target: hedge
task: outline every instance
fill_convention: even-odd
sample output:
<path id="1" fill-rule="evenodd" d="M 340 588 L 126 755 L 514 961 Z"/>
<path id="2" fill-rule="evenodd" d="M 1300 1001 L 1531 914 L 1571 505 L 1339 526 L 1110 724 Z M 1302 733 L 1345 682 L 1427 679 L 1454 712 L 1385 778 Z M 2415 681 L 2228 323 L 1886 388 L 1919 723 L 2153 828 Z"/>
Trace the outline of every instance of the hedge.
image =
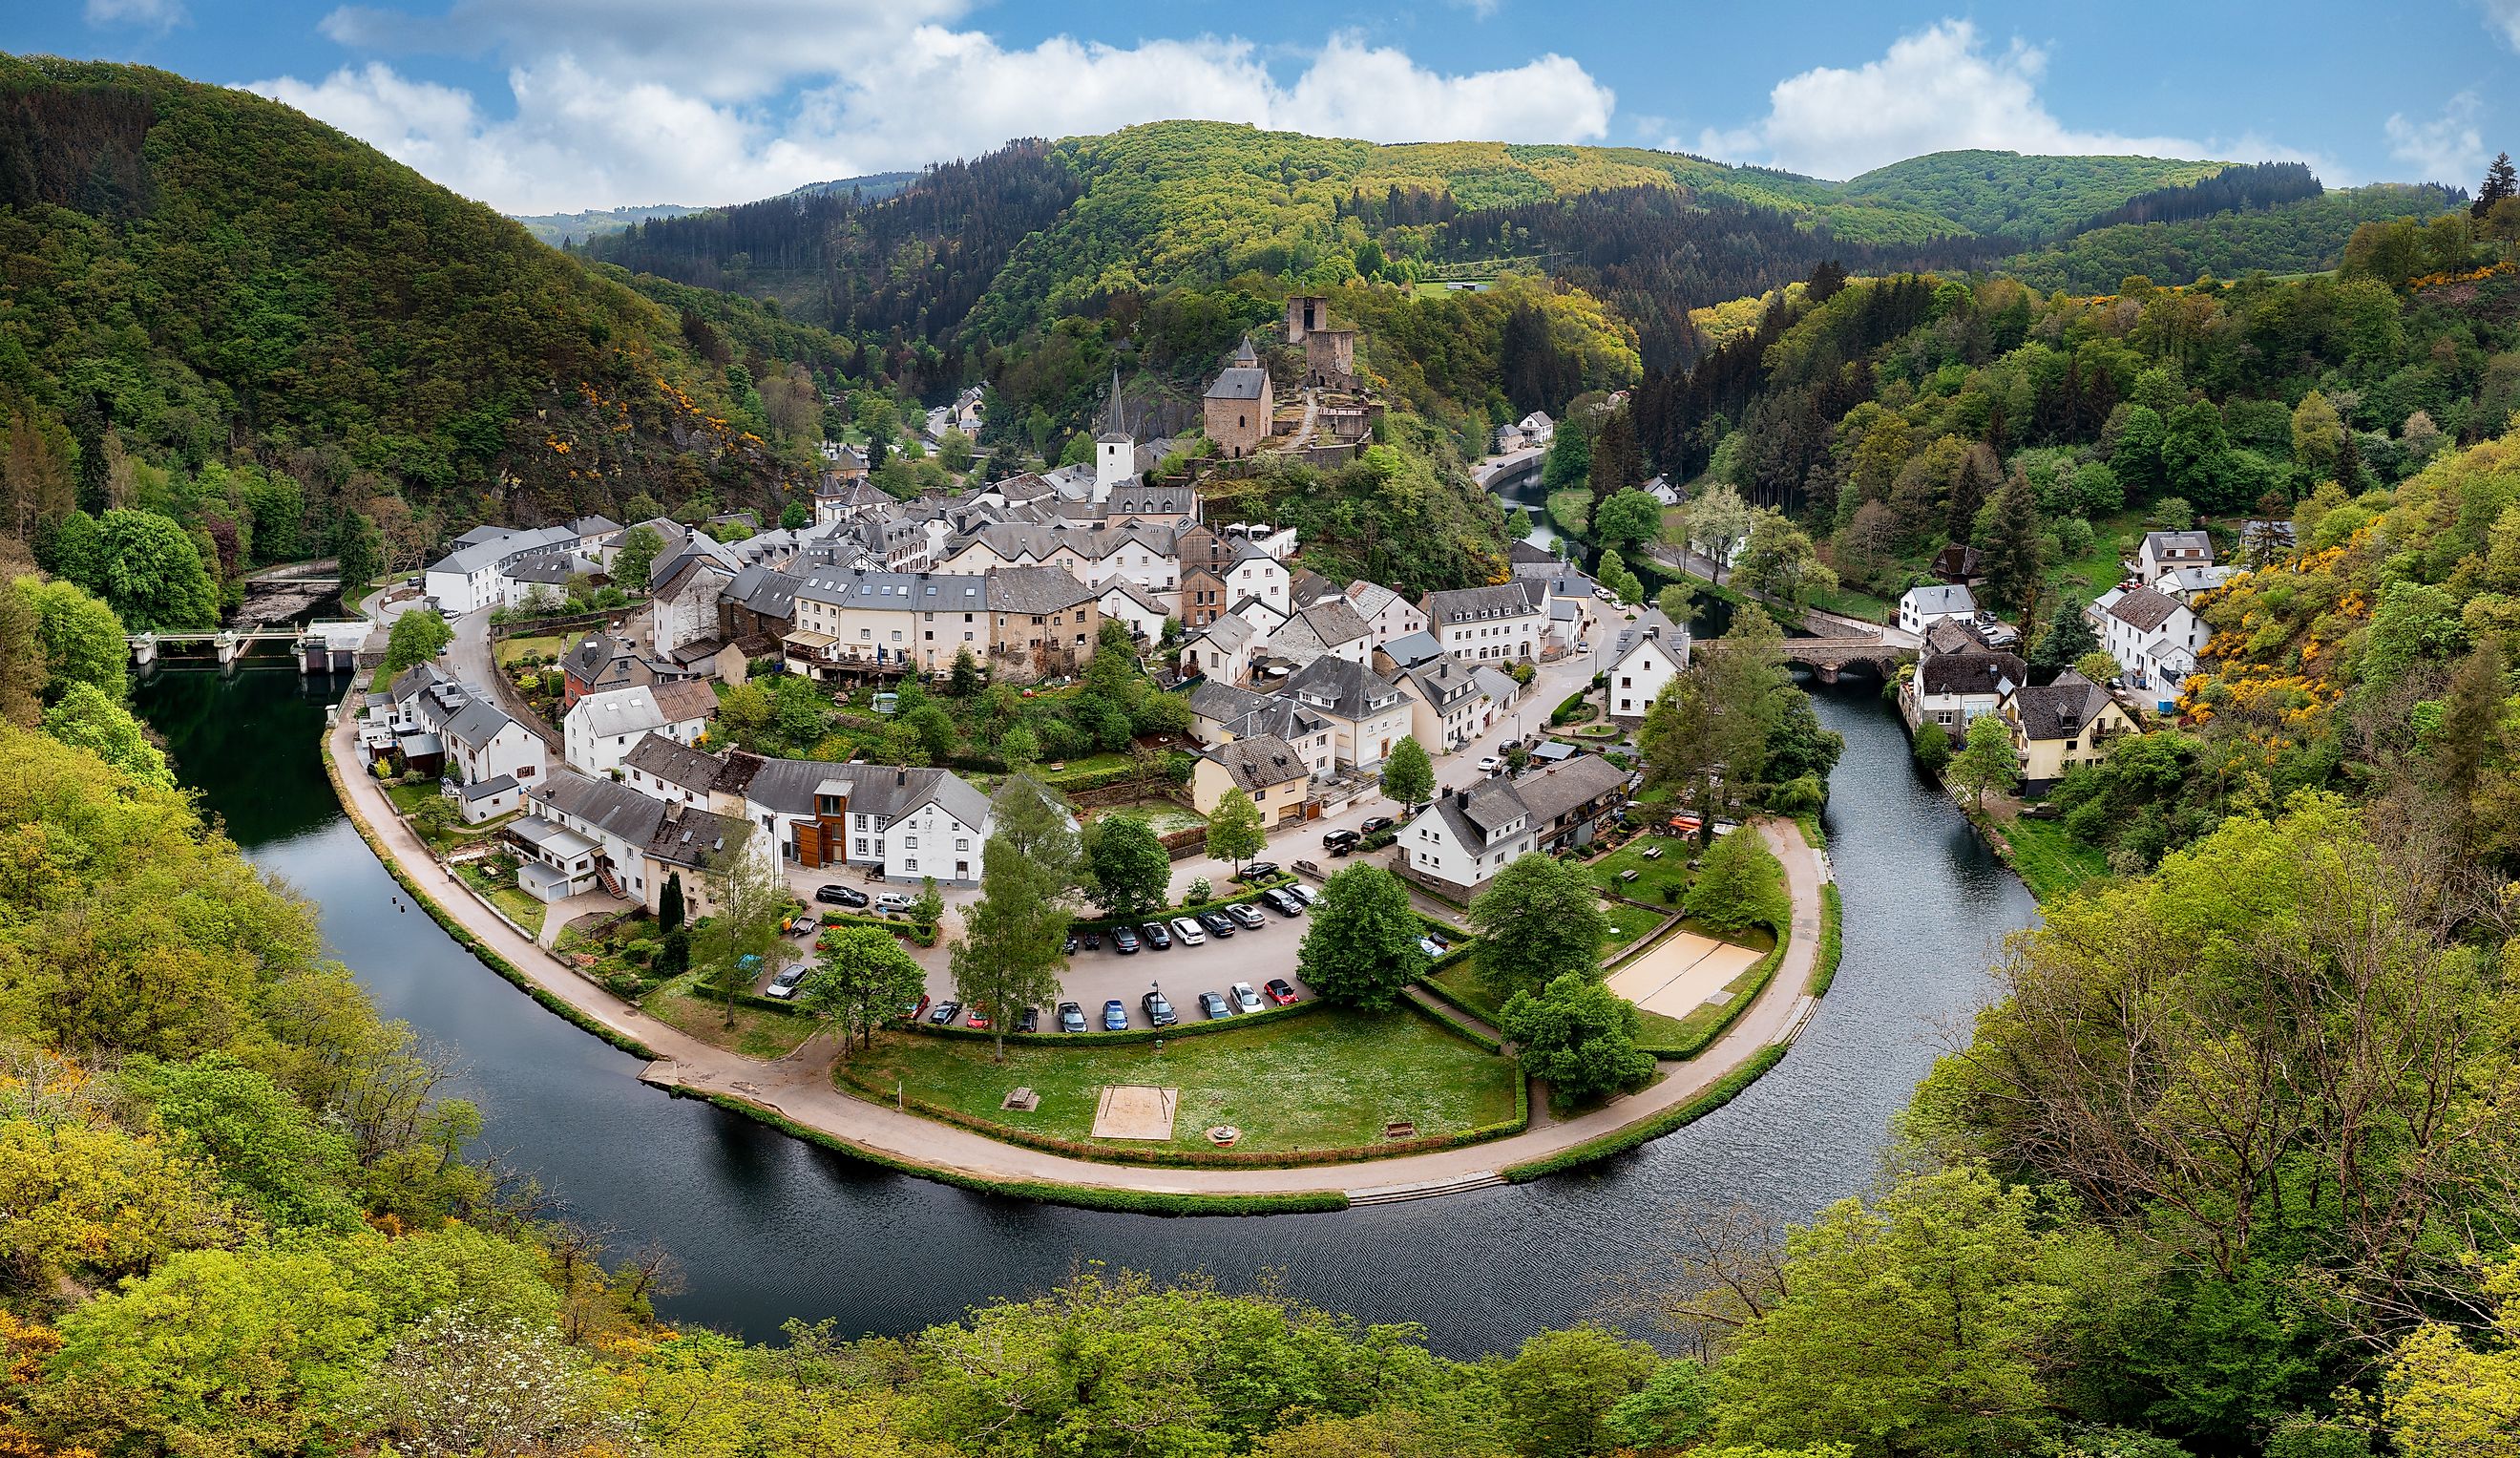
<path id="1" fill-rule="evenodd" d="M 1256 899 L 1265 890 L 1295 882 L 1297 878 L 1290 873 L 1282 872 L 1276 876 L 1262 881 L 1245 884 L 1241 890 L 1197 904 L 1195 911 L 1187 903 L 1160 908 L 1138 917 L 1110 917 L 1075 920 L 1071 924 L 1071 931 L 1105 933 L 1123 926 L 1134 929 L 1150 921 L 1161 920 L 1167 922 L 1182 916 Z"/>
<path id="2" fill-rule="evenodd" d="M 825 909 L 820 912 L 821 924 L 824 928 L 838 926 L 868 926 L 886 931 L 899 937 L 923 947 L 933 947 L 937 935 L 936 929 L 930 927 L 924 939 L 920 935 L 918 925 L 906 919 L 878 917 L 866 914 Z"/>
<path id="3" fill-rule="evenodd" d="M 1094 1030 L 1079 1034 L 1049 1032 L 1022 1033 L 1010 1030 L 1004 1034 L 1007 1043 L 1022 1045 L 1091 1045 L 1111 1046 L 1151 1041 L 1163 1037 L 1194 1036 L 1306 1015 L 1330 1005 L 1317 999 L 1288 1005 L 1268 1007 L 1255 1013 L 1238 1014 L 1223 1019 L 1179 1024 L 1167 1028 L 1133 1028 L 1116 1032 Z M 969 1028 L 959 1024 L 933 1025 L 922 1020 L 906 1028 L 922 1035 L 973 1040 L 994 1040 L 998 1035 L 994 1029 Z"/>
<path id="4" fill-rule="evenodd" d="M 611 1027 L 553 993 L 481 942 L 432 896 L 423 891 L 385 848 L 352 799 L 332 753 L 330 727 L 324 733 L 321 755 L 344 813 L 382 866 L 444 932 L 477 960 L 551 1012 L 625 1053 L 654 1063 L 660 1056 L 631 1035 Z"/>
<path id="5" fill-rule="evenodd" d="M 1623 1152 L 1672 1132 L 1726 1105 L 1782 1059 L 1789 1045 L 1772 1043 L 1691 1099 L 1651 1117 L 1554 1154 L 1505 1168 L 1500 1174 L 1509 1183 L 1524 1183 Z"/>
<path id="6" fill-rule="evenodd" d="M 1580 716 L 1590 718 L 1588 700 L 1590 691 L 1589 687 L 1570 696 L 1554 707 L 1550 718 L 1550 725 L 1553 727 L 1576 721 L 1578 717 L 1577 710 L 1588 710 Z"/>
<path id="7" fill-rule="evenodd" d="M 1191 1168 L 1292 1168 L 1360 1163 L 1395 1157 L 1439 1152 L 1520 1133 L 1528 1124 L 1527 1081 L 1514 1118 L 1449 1134 L 1370 1145 L 1296 1151 L 1241 1152 L 1226 1149 L 1129 1148 L 1067 1139 L 994 1122 L 925 1099 L 887 1090 L 843 1064 L 837 1071 L 839 1079 L 876 1102 L 896 1101 L 900 1107 L 999 1141 L 1070 1158 L 1112 1163 Z"/>
<path id="8" fill-rule="evenodd" d="M 1418 988 L 1462 1014 L 1485 1022 L 1491 1022 L 1497 1015 L 1495 1010 L 1474 1005 L 1434 980 L 1431 975 L 1439 964 L 1430 964 L 1428 976 L 1416 984 Z M 1449 962 L 1440 965 L 1449 966 Z"/>
<path id="9" fill-rule="evenodd" d="M 1430 1017 L 1454 1033 L 1492 1054 L 1501 1055 L 1505 1052 L 1503 1043 L 1497 1038 L 1477 1030 L 1454 1016 L 1443 1007 L 1416 1001 L 1416 1010 Z M 1419 987 L 1435 990 L 1437 1001 L 1459 1007 L 1459 1003 L 1429 983 L 1419 983 Z"/>
<path id="10" fill-rule="evenodd" d="M 786 1134 L 887 1169 L 984 1194 L 1111 1211 L 1169 1216 L 1207 1215 L 1259 1215 L 1339 1211 L 1349 1207 L 1344 1191 L 1322 1191 L 1282 1195 L 1206 1195 L 1114 1189 L 1053 1182 L 998 1180 L 902 1159 L 798 1123 L 776 1111 L 733 1095 L 710 1091 L 675 1088 L 674 1096 L 696 1098 L 759 1121 Z"/>
<path id="11" fill-rule="evenodd" d="M 1666 1046 L 1639 1045 L 1661 1059 L 1684 1060 L 1695 1057 L 1719 1039 L 1767 987 L 1782 959 L 1788 945 L 1787 934 L 1778 934 L 1772 948 L 1753 969 L 1753 980 L 1745 990 L 1734 996 L 1721 1017 L 1701 1029 L 1693 1041 Z"/>
<path id="12" fill-rule="evenodd" d="M 1824 996 L 1832 985 L 1842 956 L 1842 900 L 1837 886 L 1832 882 L 1823 884 L 1822 889 L 1823 912 L 1817 957 L 1809 987 L 1810 994 L 1815 997 Z"/>

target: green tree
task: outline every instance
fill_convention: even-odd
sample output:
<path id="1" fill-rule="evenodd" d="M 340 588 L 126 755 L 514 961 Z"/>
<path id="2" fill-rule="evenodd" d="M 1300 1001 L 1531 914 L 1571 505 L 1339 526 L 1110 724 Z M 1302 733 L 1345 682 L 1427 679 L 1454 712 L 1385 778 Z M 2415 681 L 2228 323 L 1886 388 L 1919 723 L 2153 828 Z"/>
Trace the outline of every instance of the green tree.
<path id="1" fill-rule="evenodd" d="M 1258 856 L 1266 847 L 1266 829 L 1261 813 L 1249 795 L 1238 787 L 1227 789 L 1208 815 L 1206 847 L 1210 855 L 1230 861 L 1238 875 L 1242 861 Z"/>
<path id="2" fill-rule="evenodd" d="M 935 877 L 922 877 L 921 890 L 914 900 L 908 919 L 923 940 L 930 944 L 942 921 L 944 906 L 940 888 Z"/>
<path id="3" fill-rule="evenodd" d="M 1597 509 L 1607 498 L 1641 486 L 1645 479 L 1641 448 L 1629 410 L 1621 407 L 1602 416 L 1592 445 L 1589 479 Z"/>
<path id="4" fill-rule="evenodd" d="M 2069 597 L 2060 600 L 2049 618 L 2046 629 L 2032 647 L 2026 661 L 2035 682 L 2051 682 L 2056 675 L 2099 648 L 2099 640 L 2085 617 L 2083 606 Z"/>
<path id="5" fill-rule="evenodd" d="M 1785 1447 L 1854 1439 L 1864 1455 L 2034 1451 L 2055 1423 L 2053 1402 L 2040 1380 L 2042 1357 L 2078 1296 L 2078 1235 L 2046 1218 L 2027 1189 L 2002 1187 L 1980 1166 L 1958 1166 L 1904 1178 L 1878 1201 L 1841 1200 L 1788 1238 L 1778 1296 L 1739 1331 L 1720 1374 L 1717 1440 Z"/>
<path id="6" fill-rule="evenodd" d="M 2336 479 L 2344 448 L 2345 426 L 2333 403 L 2320 391 L 2314 389 L 2305 394 L 2290 416 L 2290 434 L 2293 459 L 2312 482 Z"/>
<path id="7" fill-rule="evenodd" d="M 191 537 L 178 523 L 153 512 L 116 508 L 106 512 L 99 522 L 100 538 L 98 570 L 102 580 L 81 582 L 107 600 L 121 620 L 141 631 L 214 627 L 218 617 L 218 593 Z"/>
<path id="8" fill-rule="evenodd" d="M 126 698 L 129 650 L 123 625 L 107 604 L 68 580 L 41 581 L 33 577 L 21 577 L 14 583 L 14 594 L 32 607 L 45 667 L 40 687 L 46 699 L 58 699 L 73 683 L 87 683 L 117 703 Z"/>
<path id="9" fill-rule="evenodd" d="M 1404 735 L 1390 750 L 1380 771 L 1379 786 L 1384 797 L 1410 809 L 1427 802 L 1434 793 L 1435 775 L 1428 752 L 1411 735 Z"/>
<path id="10" fill-rule="evenodd" d="M 1298 973 L 1324 999 L 1370 1011 L 1389 1010 L 1424 971 L 1427 959 L 1418 943 L 1424 934 L 1422 922 L 1411 906 L 1405 886 L 1385 868 L 1361 862 L 1342 869 L 1327 880 L 1298 953 Z"/>
<path id="11" fill-rule="evenodd" d="M 57 741 L 89 751 L 139 784 L 167 791 L 177 788 L 162 752 L 150 742 L 142 725 L 123 706 L 87 683 L 74 683 L 42 717 L 43 731 Z"/>
<path id="12" fill-rule="evenodd" d="M 39 726 L 44 706 L 43 697 L 48 678 L 47 656 L 39 632 L 39 617 L 20 580 L 20 584 L 0 584 L 0 720 L 22 729 Z"/>
<path id="13" fill-rule="evenodd" d="M 1608 1419 L 1618 1405 L 1642 1391 L 1663 1365 L 1648 1344 L 1624 1339 L 1601 1327 L 1586 1325 L 1566 1330 L 1540 1333 L 1526 1340 L 1511 1359 L 1502 1364 L 1496 1375 L 1503 1429 L 1518 1453 L 1534 1455 L 1588 1455 L 1607 1453 L 1614 1445 Z"/>
<path id="14" fill-rule="evenodd" d="M 2105 683 L 2119 675 L 2121 666 L 2107 651 L 2095 649 L 2076 661 L 2072 666 L 2077 672 L 2096 683 Z"/>
<path id="15" fill-rule="evenodd" d="M 780 932 L 792 902 L 775 853 L 747 819 L 723 819 L 722 844 L 706 856 L 700 869 L 707 888 L 708 916 L 695 929 L 691 952 L 704 984 L 718 991 L 724 1002 L 726 1023 L 732 1026 L 737 996 L 747 989 L 756 976 L 774 970 L 767 964 L 780 947 Z"/>
<path id="16" fill-rule="evenodd" d="M 778 522 L 779 527 L 786 530 L 799 530 L 812 525 L 812 510 L 805 502 L 791 500 L 783 507 Z"/>
<path id="17" fill-rule="evenodd" d="M 453 640 L 453 628 L 438 613 L 421 609 L 408 609 L 396 617 L 388 632 L 387 647 L 382 665 L 383 676 L 389 680 L 416 665 L 433 661 Z"/>
<path id="18" fill-rule="evenodd" d="M 659 894 L 659 905 L 656 920 L 660 933 L 670 934 L 684 926 L 687 914 L 685 889 L 679 871 L 670 871 Z"/>
<path id="19" fill-rule="evenodd" d="M 951 945 L 950 959 L 957 994 L 968 1006 L 992 1013 L 995 1060 L 1003 1063 L 1005 1030 L 1020 1008 L 1057 1002 L 1066 962 L 1063 945 L 1072 917 L 1058 899 L 1077 882 L 1081 860 L 1076 831 L 1045 790 L 1018 778 L 1002 788 L 994 803 L 994 831 L 983 846 L 981 895 L 964 914 L 964 934 Z"/>
<path id="20" fill-rule="evenodd" d="M 985 685 L 985 677 L 978 662 L 968 647 L 958 649 L 948 676 L 947 693 L 954 700 L 967 702 L 977 696 Z"/>
<path id="21" fill-rule="evenodd" d="M 1653 496 L 1642 490 L 1631 488 L 1619 491 L 1603 500 L 1592 515 L 1592 527 L 1595 538 L 1607 546 L 1624 547 L 1655 540 L 1660 532 L 1661 505 Z"/>
<path id="22" fill-rule="evenodd" d="M 1023 774 L 1041 761 L 1042 753 L 1038 739 L 1030 728 L 1018 723 L 1008 728 L 998 739 L 998 752 L 1012 773 Z"/>
<path id="23" fill-rule="evenodd" d="M 834 927 L 822 934 L 819 965 L 798 988 L 798 1005 L 816 1018 L 839 1024 L 844 1049 L 854 1040 L 861 1046 L 871 1046 L 873 1030 L 919 998 L 925 985 L 925 972 L 890 932 L 873 926 Z"/>
<path id="24" fill-rule="evenodd" d="M 1690 621 L 1695 608 L 1696 590 L 1693 578 L 1665 585 L 1656 595 L 1655 608 L 1676 624 L 1686 624 Z"/>
<path id="25" fill-rule="evenodd" d="M 1683 899 L 1688 914 L 1730 932 L 1762 925 L 1782 934 L 1791 928 L 1792 910 L 1782 868 L 1757 828 L 1745 826 L 1718 838 L 1701 859 L 1700 868 Z"/>
<path id="26" fill-rule="evenodd" d="M 1815 593 L 1835 588 L 1836 573 L 1822 563 L 1810 536 L 1780 513 L 1761 508 L 1753 512 L 1748 543 L 1742 550 L 1735 582 L 1746 591 L 1773 600 L 1799 615 Z"/>
<path id="27" fill-rule="evenodd" d="M 2009 794 L 2020 784 L 2020 763 L 2008 729 L 1999 715 L 1987 714 L 1971 721 L 1964 736 L 1962 751 L 1950 759 L 1944 778 L 1956 794 L 1966 796 L 1973 805 L 1982 807 L 1987 793 Z"/>
<path id="28" fill-rule="evenodd" d="M 1702 844 L 1727 803 L 1760 781 L 1789 681 L 1780 665 L 1781 635 L 1766 614 L 1752 606 L 1739 611 L 1726 637 L 1694 645 L 1688 664 L 1674 676 L 1649 708 L 1638 738 L 1647 790 L 1670 787 L 1699 818 Z"/>
<path id="29" fill-rule="evenodd" d="M 1172 863 L 1159 839 L 1144 820 L 1129 816 L 1102 816 L 1094 821 L 1084 832 L 1084 849 L 1095 900 L 1111 916 L 1135 920 L 1166 904 Z"/>
<path id="30" fill-rule="evenodd" d="M 1537 990 L 1563 974 L 1599 975 L 1599 949 L 1612 930 L 1594 887 L 1578 872 L 1546 853 L 1530 852 L 1508 863 L 1468 905 L 1470 924 L 1483 939 L 1477 961 L 1480 980 L 1499 1003 L 1518 992 Z"/>
<path id="31" fill-rule="evenodd" d="M 361 591 L 384 572 L 384 546 L 382 534 L 372 519 L 360 512 L 344 511 L 336 523 L 331 543 L 333 553 L 337 560 L 345 597 L 354 602 Z"/>
<path id="32" fill-rule="evenodd" d="M 1587 433 L 1570 421 L 1560 425 L 1555 431 L 1543 459 L 1542 481 L 1544 488 L 1552 491 L 1584 484 L 1588 481 L 1592 468 L 1592 441 Z"/>
<path id="33" fill-rule="evenodd" d="M 1643 590 L 1641 581 L 1626 565 L 1620 553 L 1612 549 L 1604 549 L 1600 555 L 1595 572 L 1596 579 L 1622 604 L 1633 604 L 1642 600 Z"/>
<path id="34" fill-rule="evenodd" d="M 1948 766 L 1953 753 L 1949 731 L 1938 724 L 1929 721 L 1919 725 L 1913 737 L 1912 755 L 1918 767 L 1928 775 L 1939 779 Z"/>
<path id="35" fill-rule="evenodd" d="M 1730 482 L 1704 486 L 1685 511 L 1688 546 L 1712 565 L 1714 581 L 1721 586 L 1726 569 L 1732 564 L 1754 529 L 1755 518 L 1752 510 Z"/>
<path id="36" fill-rule="evenodd" d="M 609 570 L 609 574 L 615 583 L 634 593 L 644 593 L 648 587 L 652 566 L 665 545 L 661 534 L 652 526 L 638 524 L 627 529 Z"/>
<path id="37" fill-rule="evenodd" d="M 2045 566 L 2045 549 L 2035 494 L 2027 478 L 2017 471 L 2006 480 L 1992 504 L 1992 525 L 1982 561 L 1989 592 L 1996 602 L 2027 615 L 2035 606 Z"/>
<path id="38" fill-rule="evenodd" d="M 410 821 L 414 829 L 428 844 L 441 843 L 453 826 L 456 817 L 451 803 L 441 795 L 432 795 L 422 801 L 413 811 Z"/>
<path id="39" fill-rule="evenodd" d="M 1518 991 L 1501 1010 L 1498 1027 L 1517 1048 L 1522 1071 L 1549 1083 L 1552 1108 L 1565 1112 L 1593 1099 L 1642 1086 L 1653 1078 L 1654 1058 L 1636 1045 L 1642 1022 L 1635 1007 L 1590 976 L 1572 973 L 1554 979 L 1537 995 Z"/>
<path id="40" fill-rule="evenodd" d="M 252 1208 L 275 1229 L 342 1232 L 358 1228 L 360 1212 L 348 1190 L 353 1152 L 347 1135 L 321 1122 L 288 1088 L 223 1052 L 195 1061 L 170 1064 L 143 1057 L 126 1064 L 120 1076 L 126 1088 L 151 1108 L 180 1153 L 215 1167 L 223 1191 Z"/>

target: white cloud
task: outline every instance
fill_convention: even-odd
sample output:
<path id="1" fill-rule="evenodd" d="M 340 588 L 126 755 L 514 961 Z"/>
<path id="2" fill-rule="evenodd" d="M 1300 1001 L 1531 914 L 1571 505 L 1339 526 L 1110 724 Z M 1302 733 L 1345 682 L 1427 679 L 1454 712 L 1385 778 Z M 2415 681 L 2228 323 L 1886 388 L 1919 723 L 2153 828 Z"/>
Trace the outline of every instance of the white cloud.
<path id="1" fill-rule="evenodd" d="M 84 18 L 90 25 L 125 23 L 164 30 L 186 22 L 190 17 L 182 0 L 85 0 Z"/>
<path id="2" fill-rule="evenodd" d="M 881 64 L 790 66 L 802 87 L 790 94 L 751 97 L 712 69 L 659 58 L 635 23 L 593 52 L 573 48 L 515 61 L 507 75 L 515 114 L 494 118 L 467 92 L 407 78 L 382 61 L 341 69 L 315 83 L 283 76 L 248 87 L 310 113 L 463 193 L 519 213 L 667 202 L 721 203 L 770 195 L 807 182 L 975 155 L 1015 136 L 1088 134 L 1151 119 L 1201 118 L 1376 140 L 1584 141 L 1606 135 L 1615 97 L 1574 62 L 1552 54 L 1511 68 L 1462 75 L 1436 74 L 1397 50 L 1334 34 L 1288 84 L 1277 81 L 1248 41 L 1205 37 L 1114 47 L 1060 37 L 1010 51 L 985 34 L 925 23 L 884 38 Z M 332 23 L 353 33 L 382 38 L 385 19 L 370 12 L 337 12 Z M 526 0 L 498 14 L 551 14 L 571 0 Z M 523 52 L 523 31 L 498 45 Z M 832 32 L 816 31 L 815 46 L 833 47 Z M 862 63 L 866 46 L 844 47 Z M 746 0 L 775 10 L 782 0 Z M 711 33 L 726 23 L 710 12 Z"/>
<path id="3" fill-rule="evenodd" d="M 2388 117 L 2383 127 L 2392 157 L 2416 169 L 2416 176 L 2408 180 L 2460 184 L 2480 171 L 2489 155 L 2483 141 L 2478 120 L 2482 108 L 2476 93 L 2463 91 L 2450 98 L 2439 114 L 2429 120 L 2414 122 L 2396 113 Z"/>
<path id="4" fill-rule="evenodd" d="M 2489 28 L 2493 30 L 2515 52 L 2520 52 L 2520 0 L 2481 0 Z"/>
<path id="5" fill-rule="evenodd" d="M 2002 52 L 1990 52 L 1972 22 L 1949 19 L 1894 41 L 1884 57 L 1852 69 L 1821 67 L 1784 79 L 1772 88 L 1769 114 L 1744 128 L 1705 130 L 1693 150 L 1726 159 L 1758 162 L 1823 177 L 1846 178 L 1905 158 L 1945 150 L 1982 148 L 2040 154 L 2133 154 L 2182 157 L 2207 155 L 2194 141 L 2075 130 L 2050 114 L 2037 93 L 2047 61 L 2045 53 L 2016 39 Z"/>

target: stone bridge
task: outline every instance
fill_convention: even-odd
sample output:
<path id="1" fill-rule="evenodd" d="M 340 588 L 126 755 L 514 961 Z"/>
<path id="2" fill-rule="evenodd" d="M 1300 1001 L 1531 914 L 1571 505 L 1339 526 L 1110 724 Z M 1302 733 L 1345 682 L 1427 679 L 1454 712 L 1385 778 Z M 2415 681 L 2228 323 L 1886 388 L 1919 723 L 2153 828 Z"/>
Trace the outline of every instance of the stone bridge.
<path id="1" fill-rule="evenodd" d="M 1914 658 L 1917 649 L 1893 640 L 1909 636 L 1890 630 L 1876 629 L 1868 635 L 1790 637 L 1782 642 L 1784 660 L 1812 668 L 1823 683 L 1834 683 L 1843 670 L 1858 665 L 1867 666 L 1886 682 L 1895 676 L 1899 662 Z"/>

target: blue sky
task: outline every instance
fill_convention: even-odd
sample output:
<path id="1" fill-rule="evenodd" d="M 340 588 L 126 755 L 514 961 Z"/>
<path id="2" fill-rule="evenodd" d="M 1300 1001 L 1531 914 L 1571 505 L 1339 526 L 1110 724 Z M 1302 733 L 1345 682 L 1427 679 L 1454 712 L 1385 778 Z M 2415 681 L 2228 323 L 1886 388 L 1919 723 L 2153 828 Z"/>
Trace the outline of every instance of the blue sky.
<path id="1" fill-rule="evenodd" d="M 1161 117 L 1205 116 L 1388 141 L 1468 138 L 1656 145 L 1838 178 L 1922 152 L 1968 146 L 2310 161 L 2329 183 L 2436 179 L 2473 187 L 2487 158 L 2520 143 L 2520 0 L 2429 0 L 2380 7 L 2315 0 L 2289 4 L 1892 5 L 1808 0 L 1746 4 L 1481 0 L 1359 9 L 1302 1 L 1233 8 L 1203 0 L 1040 3 L 913 0 L 53 0 L 0 14 L 0 48 L 143 63 L 277 96 L 365 139 L 452 188 L 511 211 L 744 200 L 813 181 L 969 155 L 1016 134 L 1080 134 Z"/>

